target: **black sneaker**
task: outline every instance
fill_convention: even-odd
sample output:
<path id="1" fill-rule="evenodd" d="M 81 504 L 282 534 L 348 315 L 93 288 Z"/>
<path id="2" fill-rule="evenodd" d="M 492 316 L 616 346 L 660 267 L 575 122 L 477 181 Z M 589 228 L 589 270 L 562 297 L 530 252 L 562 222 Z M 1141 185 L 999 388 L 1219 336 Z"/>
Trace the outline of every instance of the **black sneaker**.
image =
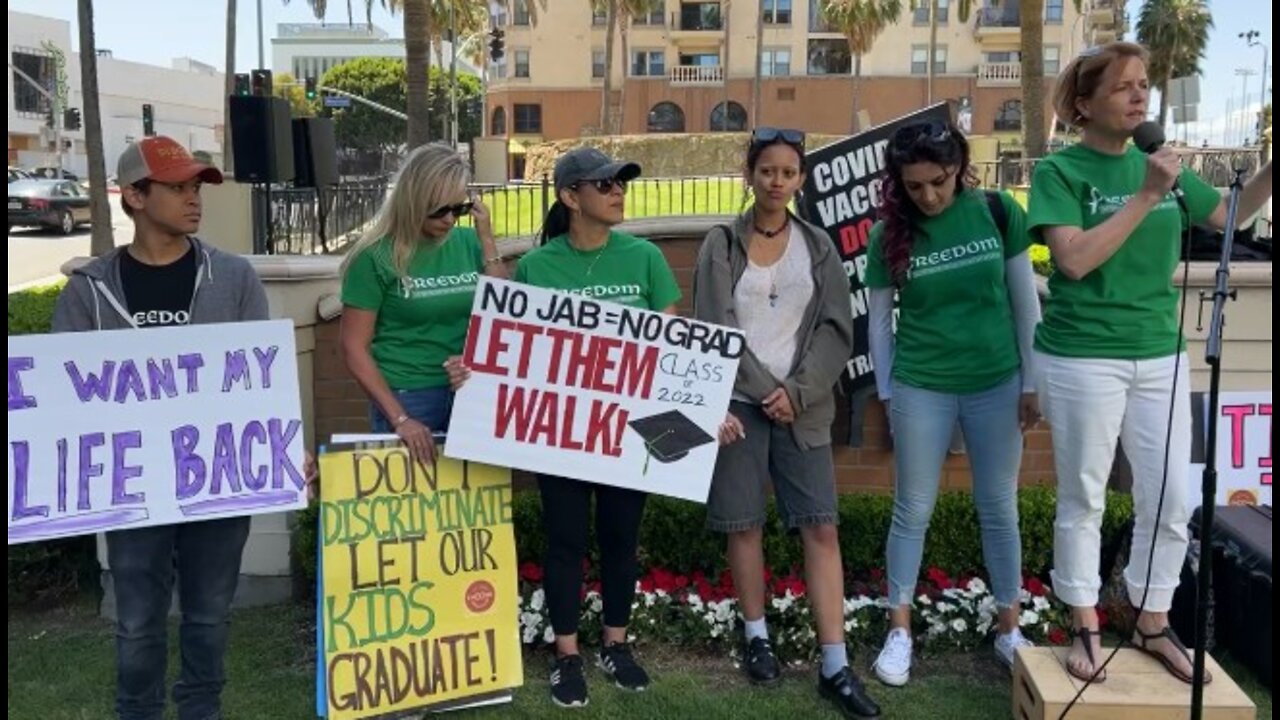
<path id="1" fill-rule="evenodd" d="M 772 685 L 781 679 L 781 671 L 780 666 L 768 639 L 757 637 L 747 643 L 744 656 L 744 668 L 751 683 L 759 685 Z"/>
<path id="2" fill-rule="evenodd" d="M 560 707 L 571 708 L 585 707 L 589 702 L 587 686 L 584 671 L 584 662 L 580 655 L 574 654 L 557 658 L 550 674 L 551 695 L 554 703 Z"/>
<path id="3" fill-rule="evenodd" d="M 630 646 L 626 643 L 615 643 L 601 649 L 599 656 L 599 666 L 614 682 L 618 687 L 624 690 L 639 692 L 647 689 L 650 683 L 650 678 L 644 669 L 635 661 Z"/>
<path id="4" fill-rule="evenodd" d="M 845 717 L 862 719 L 879 718 L 881 711 L 878 705 L 868 696 L 864 687 L 850 667 L 846 666 L 831 678 L 822 677 L 820 672 L 819 689 L 820 695 L 832 701 Z"/>

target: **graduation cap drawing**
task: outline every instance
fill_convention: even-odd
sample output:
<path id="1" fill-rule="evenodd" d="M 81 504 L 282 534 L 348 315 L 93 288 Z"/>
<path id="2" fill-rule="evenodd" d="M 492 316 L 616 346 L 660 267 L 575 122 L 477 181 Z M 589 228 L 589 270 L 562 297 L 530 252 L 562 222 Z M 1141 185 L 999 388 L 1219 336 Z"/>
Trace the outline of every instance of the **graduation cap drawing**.
<path id="1" fill-rule="evenodd" d="M 646 475 L 650 458 L 656 458 L 659 462 L 668 463 L 675 462 L 687 456 L 691 450 L 714 441 L 713 437 L 678 410 L 671 410 L 660 414 L 634 420 L 628 424 L 644 439 L 647 452 L 644 471 Z"/>

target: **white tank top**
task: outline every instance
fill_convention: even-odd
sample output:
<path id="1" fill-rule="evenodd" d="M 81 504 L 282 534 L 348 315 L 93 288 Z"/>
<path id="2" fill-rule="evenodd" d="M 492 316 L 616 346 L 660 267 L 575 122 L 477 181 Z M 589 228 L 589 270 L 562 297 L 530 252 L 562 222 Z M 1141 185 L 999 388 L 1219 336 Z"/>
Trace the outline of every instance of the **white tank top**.
<path id="1" fill-rule="evenodd" d="M 788 236 L 787 247 L 779 260 L 770 266 L 759 266 L 750 261 L 734 292 L 735 309 L 749 348 L 769 371 L 779 380 L 784 380 L 790 375 L 795 357 L 800 327 L 814 290 L 811 255 L 801 231 L 793 221 Z"/>

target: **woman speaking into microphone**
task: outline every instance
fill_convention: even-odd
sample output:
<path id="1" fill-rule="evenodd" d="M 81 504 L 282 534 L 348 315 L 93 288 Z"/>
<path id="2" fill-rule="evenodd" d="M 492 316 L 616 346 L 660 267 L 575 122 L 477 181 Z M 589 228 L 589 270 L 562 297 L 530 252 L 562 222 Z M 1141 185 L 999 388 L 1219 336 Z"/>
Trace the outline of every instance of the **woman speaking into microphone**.
<path id="1" fill-rule="evenodd" d="M 1173 281 L 1187 223 L 1224 229 L 1228 213 L 1221 193 L 1181 166 L 1174 152 L 1160 148 L 1148 156 L 1128 141 L 1146 119 L 1150 95 L 1145 48 L 1120 41 L 1084 51 L 1061 72 L 1053 96 L 1058 117 L 1080 129 L 1081 141 L 1046 158 L 1034 169 L 1028 225 L 1051 249 L 1055 270 L 1049 281 L 1050 294 L 1035 339 L 1041 404 L 1052 429 L 1058 486 L 1053 583 L 1055 593 L 1072 608 L 1074 636 L 1067 669 L 1082 680 L 1104 681 L 1097 613 L 1101 524 L 1107 484 L 1118 438 L 1132 466 L 1135 525 L 1129 563 L 1124 573 L 1130 602 L 1140 610 L 1133 638 L 1135 646 L 1159 660 L 1176 678 L 1191 682 L 1191 656 L 1169 627 L 1168 615 L 1189 540 L 1187 503 L 1191 434 L 1189 366 L 1179 323 L 1179 292 Z M 1245 185 L 1238 210 L 1242 222 L 1255 214 L 1273 191 L 1269 163 Z"/>

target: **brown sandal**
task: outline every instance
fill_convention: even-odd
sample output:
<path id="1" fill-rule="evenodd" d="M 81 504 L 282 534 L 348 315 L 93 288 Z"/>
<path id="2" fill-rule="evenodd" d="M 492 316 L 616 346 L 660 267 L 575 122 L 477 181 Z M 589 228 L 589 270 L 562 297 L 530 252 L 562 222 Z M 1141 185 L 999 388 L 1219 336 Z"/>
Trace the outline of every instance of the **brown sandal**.
<path id="1" fill-rule="evenodd" d="M 1069 674 L 1083 682 L 1097 684 L 1105 682 L 1107 678 L 1106 670 L 1097 667 L 1097 662 L 1093 653 L 1091 642 L 1091 637 L 1096 636 L 1100 638 L 1102 634 L 1100 630 L 1091 630 L 1087 628 L 1081 627 L 1072 631 L 1072 637 L 1081 641 L 1090 665 L 1094 667 L 1093 675 L 1077 673 L 1069 659 L 1066 663 L 1066 668 Z"/>
<path id="2" fill-rule="evenodd" d="M 1176 648 L 1185 655 L 1190 662 L 1195 663 L 1190 652 L 1179 639 L 1170 626 L 1165 626 L 1160 632 L 1148 634 L 1135 627 L 1135 633 L 1137 637 L 1135 644 L 1136 649 L 1158 660 L 1172 676 L 1188 684 L 1193 683 L 1193 677 L 1184 673 L 1164 653 L 1157 650 L 1153 650 L 1148 647 L 1148 642 L 1160 639 L 1166 639 Z M 1212 681 L 1212 677 L 1206 673 L 1205 682 L 1206 686 Z"/>

